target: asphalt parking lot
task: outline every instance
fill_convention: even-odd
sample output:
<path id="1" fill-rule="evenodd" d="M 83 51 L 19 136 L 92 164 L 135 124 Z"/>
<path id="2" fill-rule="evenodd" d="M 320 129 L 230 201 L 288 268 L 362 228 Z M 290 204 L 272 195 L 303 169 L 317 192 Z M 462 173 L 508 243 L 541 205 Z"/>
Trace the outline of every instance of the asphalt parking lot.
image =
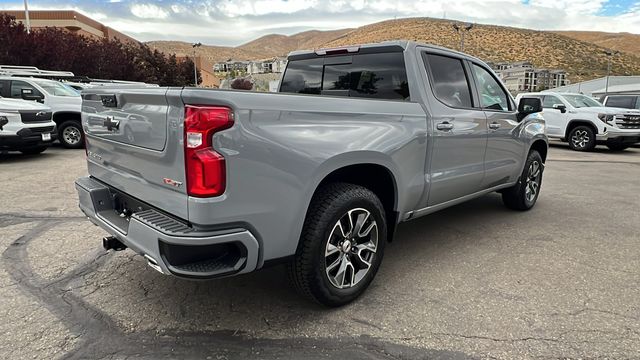
<path id="1" fill-rule="evenodd" d="M 149 268 L 141 258 L 130 251 L 106 253 L 101 247 L 102 231 L 85 220 L 77 207 L 74 179 L 86 173 L 85 152 L 51 148 L 40 156 L 0 155 L 0 359 L 90 358 L 95 359 L 149 358 L 264 359 L 342 358 L 346 359 L 553 358 L 640 358 L 640 148 L 614 153 L 602 148 L 592 153 L 578 153 L 558 144 L 551 147 L 539 202 L 531 212 L 519 213 L 507 210 L 496 193 L 400 226 L 395 240 L 388 248 L 379 274 L 367 293 L 356 302 L 340 309 L 324 309 L 300 299 L 288 285 L 283 269 L 276 267 L 245 276 L 206 282 L 190 282 L 167 277 Z"/>

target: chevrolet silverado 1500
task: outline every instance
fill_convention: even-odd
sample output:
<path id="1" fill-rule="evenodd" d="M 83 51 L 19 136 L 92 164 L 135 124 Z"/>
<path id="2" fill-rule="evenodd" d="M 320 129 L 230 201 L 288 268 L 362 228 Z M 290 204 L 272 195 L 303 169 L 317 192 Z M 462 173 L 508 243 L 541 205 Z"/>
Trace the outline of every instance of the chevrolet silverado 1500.
<path id="1" fill-rule="evenodd" d="M 315 51 L 298 51 L 289 55 L 279 94 L 194 88 L 88 89 L 83 92 L 82 121 L 87 141 L 88 176 L 75 181 L 81 208 L 90 220 L 112 234 L 102 240 L 106 249 L 131 249 L 142 255 L 156 271 L 190 279 L 205 279 L 247 273 L 281 261 L 287 264 L 292 282 L 302 294 L 331 307 L 351 302 L 367 288 L 381 265 L 386 243 L 392 239 L 396 225 L 491 192 L 500 191 L 507 207 L 523 211 L 532 208 L 538 198 L 548 146 L 540 99 L 522 98 L 519 107 L 489 67 L 481 61 L 461 53 L 412 42 L 394 42 Z"/>

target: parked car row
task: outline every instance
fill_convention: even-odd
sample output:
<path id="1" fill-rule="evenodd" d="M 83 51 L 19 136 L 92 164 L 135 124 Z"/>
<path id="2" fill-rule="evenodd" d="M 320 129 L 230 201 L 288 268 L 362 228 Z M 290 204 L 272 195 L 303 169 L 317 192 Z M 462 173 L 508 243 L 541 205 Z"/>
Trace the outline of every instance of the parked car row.
<path id="1" fill-rule="evenodd" d="M 80 119 L 81 105 L 81 101 L 80 93 L 64 85 L 58 81 L 38 78 L 28 78 L 8 76 L 0 76 L 0 96 L 6 98 L 28 100 L 46 105 L 57 130 L 56 136 L 64 147 L 71 148 L 79 148 L 83 147 L 84 137 Z"/>
<path id="2" fill-rule="evenodd" d="M 595 100 L 582 94 L 562 93 L 545 91 L 538 93 L 525 93 L 517 95 L 516 102 L 523 97 L 536 97 L 542 100 L 544 110 L 543 114 L 547 127 L 547 136 L 568 142 L 571 149 L 578 151 L 592 151 L 597 144 L 605 145 L 612 150 L 621 151 L 635 144 L 640 142 L 640 111 L 633 107 L 627 108 L 607 107 Z M 612 103 L 617 103 L 618 98 L 612 96 L 605 99 Z"/>

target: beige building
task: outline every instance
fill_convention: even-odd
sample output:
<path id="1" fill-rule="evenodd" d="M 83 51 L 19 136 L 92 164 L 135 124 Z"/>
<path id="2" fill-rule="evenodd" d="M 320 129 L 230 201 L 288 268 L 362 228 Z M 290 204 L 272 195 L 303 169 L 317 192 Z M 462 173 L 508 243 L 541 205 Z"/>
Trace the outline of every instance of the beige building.
<path id="1" fill-rule="evenodd" d="M 509 91 L 514 95 L 523 92 L 534 92 L 567 85 L 570 83 L 564 70 L 554 69 L 534 68 L 533 64 L 527 61 L 521 61 L 513 63 L 505 63 L 491 64 L 498 75 L 502 80 Z"/>
<path id="2" fill-rule="evenodd" d="M 135 39 L 98 22 L 76 11 L 70 10 L 44 10 L 40 11 L 29 11 L 30 25 L 32 29 L 51 27 L 60 28 L 81 35 L 97 38 L 102 38 L 117 39 L 124 42 L 138 42 Z M 15 17 L 18 22 L 25 22 L 25 11 L 3 11 L 11 16 Z"/>

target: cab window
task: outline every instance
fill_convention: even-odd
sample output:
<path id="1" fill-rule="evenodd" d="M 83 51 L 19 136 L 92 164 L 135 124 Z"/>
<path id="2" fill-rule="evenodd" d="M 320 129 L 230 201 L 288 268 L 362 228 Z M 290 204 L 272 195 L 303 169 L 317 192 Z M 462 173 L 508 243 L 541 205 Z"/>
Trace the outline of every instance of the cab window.
<path id="1" fill-rule="evenodd" d="M 486 109 L 502 111 L 508 111 L 513 109 L 508 95 L 495 77 L 487 70 L 473 63 L 474 74 L 475 73 L 478 84 L 477 85 L 480 98 L 480 101 L 482 108 Z"/>
<path id="2" fill-rule="evenodd" d="M 463 65 L 462 60 L 446 56 L 431 54 L 426 54 L 426 58 L 433 82 L 432 87 L 435 95 L 438 100 L 448 106 L 456 108 L 472 108 L 472 104 L 470 88 L 466 73 Z"/>
<path id="3" fill-rule="evenodd" d="M 554 108 L 554 105 L 559 104 L 559 105 L 563 105 L 562 101 L 558 98 L 555 96 L 546 95 L 544 98 L 543 103 L 543 108 Z"/>
<path id="4" fill-rule="evenodd" d="M 12 80 L 11 83 L 11 97 L 14 98 L 22 98 L 22 89 L 28 89 L 32 90 L 32 94 L 35 95 L 42 95 L 40 91 L 30 84 L 24 81 L 20 81 Z"/>

